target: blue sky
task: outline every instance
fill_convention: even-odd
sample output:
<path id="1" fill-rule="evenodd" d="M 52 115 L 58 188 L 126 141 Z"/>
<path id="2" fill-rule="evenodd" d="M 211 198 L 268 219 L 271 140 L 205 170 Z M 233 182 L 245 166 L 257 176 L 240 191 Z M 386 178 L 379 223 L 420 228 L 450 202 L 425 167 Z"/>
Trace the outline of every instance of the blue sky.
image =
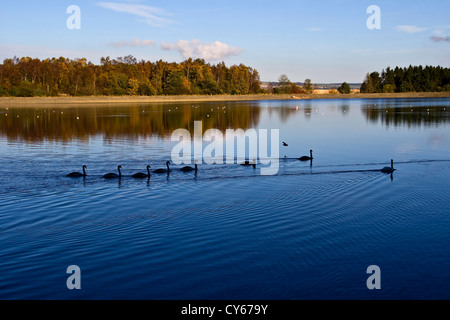
<path id="1" fill-rule="evenodd" d="M 380 71 L 387 66 L 430 65 L 450 66 L 450 0 L 409 1 L 351 0 L 296 1 L 282 0 L 274 1 L 258 0 L 211 0 L 207 1 L 193 0 L 120 0 L 88 1 L 82 0 L 60 1 L 42 0 L 38 1 L 4 1 L 0 9 L 0 59 L 25 56 L 42 58 L 63 56 L 71 58 L 84 57 L 97 64 L 102 56 L 118 57 L 131 54 L 137 58 L 149 60 L 181 61 L 189 56 L 204 58 L 213 64 L 223 60 L 228 65 L 243 63 L 258 69 L 262 81 L 276 81 L 281 74 L 286 74 L 293 81 L 302 81 L 309 77 L 314 83 L 327 82 L 361 82 L 368 71 Z M 70 5 L 78 5 L 81 11 L 81 30 L 69 30 L 65 24 L 70 15 L 66 11 Z M 370 15 L 366 11 L 371 4 L 381 8 L 381 30 L 369 30 L 365 24 Z"/>

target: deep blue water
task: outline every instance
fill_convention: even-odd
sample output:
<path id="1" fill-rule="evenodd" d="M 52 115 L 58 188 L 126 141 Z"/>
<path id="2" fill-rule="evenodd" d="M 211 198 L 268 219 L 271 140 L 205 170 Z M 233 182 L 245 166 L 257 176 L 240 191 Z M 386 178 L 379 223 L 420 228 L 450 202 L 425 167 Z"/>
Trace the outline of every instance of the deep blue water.
<path id="1" fill-rule="evenodd" d="M 0 295 L 0 299 L 384 299 L 450 299 L 450 212 L 449 208 L 450 154 L 450 99 L 336 100 L 314 101 L 271 101 L 236 103 L 166 104 L 110 108 L 93 112 L 95 106 L 66 108 L 0 109 Z M 290 146 L 280 148 L 280 169 L 276 176 L 261 176 L 259 170 L 234 164 L 200 165 L 198 174 L 177 171 L 182 166 L 174 166 L 171 175 L 153 175 L 149 181 L 130 179 L 130 174 L 144 170 L 148 163 L 155 169 L 164 166 L 175 143 L 170 141 L 170 133 L 178 128 L 192 129 L 193 121 L 203 121 L 211 127 L 230 128 L 280 129 L 280 141 L 286 141 Z M 81 268 L 82 290 L 72 291 L 66 288 L 66 268 L 76 264 Z M 381 290 L 368 291 L 366 268 L 375 264 L 381 268 Z M 114 171 L 119 164 L 124 168 L 122 180 L 105 181 L 101 175 Z M 84 163 L 89 175 L 84 179 L 71 179 L 64 176 L 71 171 L 79 171 Z M 389 165 L 393 158 L 396 170 L 392 177 L 375 170 Z M 313 164 L 293 159 L 307 154 L 314 149 Z"/>

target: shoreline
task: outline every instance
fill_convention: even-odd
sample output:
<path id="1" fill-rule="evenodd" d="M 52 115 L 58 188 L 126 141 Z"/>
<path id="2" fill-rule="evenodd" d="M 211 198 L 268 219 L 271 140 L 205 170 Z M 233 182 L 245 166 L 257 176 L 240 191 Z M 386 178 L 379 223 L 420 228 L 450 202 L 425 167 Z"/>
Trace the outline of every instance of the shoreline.
<path id="1" fill-rule="evenodd" d="M 34 105 L 51 104 L 61 105 L 76 104 L 80 105 L 95 104 L 120 104 L 169 103 L 192 102 L 208 102 L 253 101 L 276 100 L 307 100 L 330 99 L 384 99 L 388 98 L 392 99 L 397 98 L 450 98 L 450 92 L 433 92 L 431 93 L 385 93 L 363 94 L 359 93 L 355 94 L 317 94 L 303 95 L 283 94 L 279 95 L 267 94 L 243 95 L 203 95 L 157 96 L 137 96 L 133 97 L 127 96 L 97 96 L 75 97 L 68 96 L 58 97 L 0 97 L 0 107 L 4 106 L 11 107 L 18 107 Z"/>

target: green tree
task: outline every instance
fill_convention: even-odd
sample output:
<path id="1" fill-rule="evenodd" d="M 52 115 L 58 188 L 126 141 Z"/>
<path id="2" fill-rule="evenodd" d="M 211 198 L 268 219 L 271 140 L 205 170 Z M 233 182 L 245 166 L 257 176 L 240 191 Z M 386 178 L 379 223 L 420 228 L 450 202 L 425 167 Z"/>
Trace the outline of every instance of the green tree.
<path id="1" fill-rule="evenodd" d="M 141 96 L 151 96 L 156 95 L 156 91 L 153 87 L 149 82 L 144 82 L 139 85 L 139 89 L 138 91 Z"/>
<path id="2" fill-rule="evenodd" d="M 382 87 L 380 74 L 378 72 L 368 73 L 365 79 L 360 89 L 361 93 L 377 93 L 381 92 Z"/>
<path id="3" fill-rule="evenodd" d="M 167 80 L 166 87 L 164 91 L 166 94 L 171 95 L 177 95 L 190 94 L 190 87 L 188 81 L 180 71 L 173 71 L 168 75 Z"/>
<path id="4" fill-rule="evenodd" d="M 351 93 L 351 89 L 350 85 L 346 82 L 344 82 L 337 90 L 340 92 L 338 93 L 345 94 L 349 94 Z"/>
<path id="5" fill-rule="evenodd" d="M 278 79 L 278 92 L 282 94 L 286 94 L 290 93 L 291 86 L 291 82 L 287 76 L 288 75 L 282 74 Z"/>
<path id="6" fill-rule="evenodd" d="M 35 90 L 36 90 L 32 83 L 27 81 L 23 81 L 18 87 L 17 93 L 16 96 L 21 97 L 31 97 L 35 96 Z"/>
<path id="7" fill-rule="evenodd" d="M 383 93 L 394 93 L 395 91 L 395 86 L 391 84 L 385 84 L 383 87 Z"/>
<path id="8" fill-rule="evenodd" d="M 312 84 L 311 79 L 306 79 L 303 86 L 303 90 L 304 90 L 306 94 L 310 94 L 313 93 L 314 90 Z"/>

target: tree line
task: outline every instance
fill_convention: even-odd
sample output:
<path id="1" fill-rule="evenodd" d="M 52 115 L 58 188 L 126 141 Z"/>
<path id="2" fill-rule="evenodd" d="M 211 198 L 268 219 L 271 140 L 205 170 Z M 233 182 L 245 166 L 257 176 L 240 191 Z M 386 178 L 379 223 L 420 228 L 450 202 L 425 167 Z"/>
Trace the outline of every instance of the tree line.
<path id="1" fill-rule="evenodd" d="M 380 73 L 376 72 L 368 73 L 360 89 L 361 93 L 383 93 L 406 92 L 433 92 L 450 91 L 450 69 L 448 68 L 428 66 L 410 66 L 407 68 L 396 67 L 395 69 L 387 68 Z"/>
<path id="2" fill-rule="evenodd" d="M 42 60 L 28 57 L 5 59 L 0 66 L 0 96 L 20 96 L 24 97 L 39 96 L 56 96 L 61 95 L 82 96 L 103 95 L 107 96 L 118 95 L 140 95 L 144 96 L 185 94 L 192 95 L 232 94 L 236 95 L 261 93 L 260 77 L 258 71 L 242 64 L 227 67 L 224 62 L 213 65 L 207 63 L 202 59 L 188 59 L 180 63 L 160 61 L 152 62 L 143 60 L 139 61 L 131 55 L 114 59 L 101 57 L 101 65 L 96 65 L 84 58 L 70 59 L 62 57 Z"/>

